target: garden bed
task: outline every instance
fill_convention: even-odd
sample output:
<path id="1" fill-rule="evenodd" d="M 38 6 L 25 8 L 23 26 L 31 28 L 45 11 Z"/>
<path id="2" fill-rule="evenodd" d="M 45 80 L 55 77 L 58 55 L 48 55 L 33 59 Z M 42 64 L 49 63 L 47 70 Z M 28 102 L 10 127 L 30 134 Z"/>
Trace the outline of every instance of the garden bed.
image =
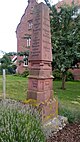
<path id="1" fill-rule="evenodd" d="M 50 139 L 47 140 L 47 142 L 80 142 L 80 123 L 71 123 L 73 124 L 69 124 L 63 128 L 63 129 L 58 132 L 56 133 L 58 134 L 53 134 L 52 132 L 52 136 L 48 138 Z"/>

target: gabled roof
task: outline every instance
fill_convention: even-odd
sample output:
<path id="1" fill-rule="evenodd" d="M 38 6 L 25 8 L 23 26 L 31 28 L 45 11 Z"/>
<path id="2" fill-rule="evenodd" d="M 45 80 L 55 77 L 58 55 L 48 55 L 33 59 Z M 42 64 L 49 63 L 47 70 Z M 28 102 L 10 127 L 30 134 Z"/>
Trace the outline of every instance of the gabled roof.
<path id="1" fill-rule="evenodd" d="M 32 4 L 33 6 L 33 3 L 37 3 L 37 0 L 28 0 L 28 5 L 25 10 L 23 15 L 22 16 L 20 20 L 20 23 L 17 25 L 16 32 L 17 33 L 18 28 L 21 22 L 27 11 L 28 7 Z"/>

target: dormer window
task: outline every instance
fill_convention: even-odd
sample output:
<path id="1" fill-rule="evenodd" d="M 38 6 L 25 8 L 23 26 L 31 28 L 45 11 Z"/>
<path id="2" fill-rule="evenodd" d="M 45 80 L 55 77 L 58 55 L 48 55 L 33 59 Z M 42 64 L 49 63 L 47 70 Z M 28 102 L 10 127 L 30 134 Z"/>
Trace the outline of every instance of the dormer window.
<path id="1" fill-rule="evenodd" d="M 33 14 L 34 7 L 32 5 L 30 14 Z"/>
<path id="2" fill-rule="evenodd" d="M 29 20 L 28 23 L 28 29 L 31 30 L 33 25 L 32 20 Z"/>

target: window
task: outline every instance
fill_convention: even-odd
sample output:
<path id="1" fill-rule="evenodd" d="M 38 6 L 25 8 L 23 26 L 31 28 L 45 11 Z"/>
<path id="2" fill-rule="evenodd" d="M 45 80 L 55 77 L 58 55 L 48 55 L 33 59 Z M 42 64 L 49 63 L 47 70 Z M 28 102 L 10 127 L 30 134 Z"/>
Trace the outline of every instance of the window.
<path id="1" fill-rule="evenodd" d="M 33 14 L 33 11 L 34 7 L 32 5 L 30 14 Z"/>
<path id="2" fill-rule="evenodd" d="M 80 8 L 78 8 L 77 13 L 80 14 Z"/>
<path id="3" fill-rule="evenodd" d="M 30 21 L 29 19 L 28 24 L 28 28 L 29 30 L 32 29 L 33 24 L 31 19 Z"/>
<path id="4" fill-rule="evenodd" d="M 28 56 L 26 55 L 25 54 L 23 59 L 24 61 L 24 66 L 28 66 Z"/>
<path id="5" fill-rule="evenodd" d="M 28 37 L 27 40 L 27 47 L 30 47 L 31 41 L 31 37 Z"/>

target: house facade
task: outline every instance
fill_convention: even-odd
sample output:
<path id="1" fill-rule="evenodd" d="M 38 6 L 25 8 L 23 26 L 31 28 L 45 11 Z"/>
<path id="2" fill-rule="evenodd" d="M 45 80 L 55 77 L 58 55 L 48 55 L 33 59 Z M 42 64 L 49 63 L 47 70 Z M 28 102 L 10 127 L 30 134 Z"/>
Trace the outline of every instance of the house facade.
<path id="1" fill-rule="evenodd" d="M 28 4 L 27 8 L 26 8 L 24 13 L 22 17 L 21 18 L 20 22 L 17 27 L 16 31 L 17 43 L 17 53 L 20 53 L 17 58 L 17 73 L 21 73 L 20 74 L 24 72 L 25 68 L 27 68 L 28 64 L 28 53 L 30 49 L 31 37 L 32 31 L 33 15 L 33 11 L 34 7 L 37 3 L 37 1 L 35 0 L 28 0 Z M 24 57 L 23 55 L 22 57 L 23 53 L 25 53 Z"/>
<path id="2" fill-rule="evenodd" d="M 57 9 L 58 8 L 64 5 L 64 4 L 68 5 L 72 5 L 73 2 L 75 5 L 80 5 L 80 0 L 61 0 L 63 1 L 59 1 L 56 5 Z"/>
<path id="3" fill-rule="evenodd" d="M 17 43 L 17 53 L 24 52 L 22 53 L 26 52 L 26 54 L 24 56 L 20 55 L 18 55 L 17 60 L 17 73 L 21 73 L 19 74 L 23 73 L 28 66 L 28 56 L 27 52 L 28 53 L 30 49 L 31 37 L 32 32 L 33 18 L 33 12 L 34 6 L 38 4 L 36 0 L 28 0 L 28 4 L 27 8 L 26 8 L 24 13 L 22 17 L 21 18 L 20 22 L 17 27 L 16 31 Z M 71 5 L 73 1 L 75 5 L 80 5 L 80 0 L 61 0 L 63 1 L 59 1 L 56 5 L 57 10 L 58 9 L 65 4 L 70 5 Z M 78 70 L 77 68 L 70 71 L 73 73 L 75 81 L 76 80 L 80 80 L 80 63 L 79 65 L 79 69 Z"/>

